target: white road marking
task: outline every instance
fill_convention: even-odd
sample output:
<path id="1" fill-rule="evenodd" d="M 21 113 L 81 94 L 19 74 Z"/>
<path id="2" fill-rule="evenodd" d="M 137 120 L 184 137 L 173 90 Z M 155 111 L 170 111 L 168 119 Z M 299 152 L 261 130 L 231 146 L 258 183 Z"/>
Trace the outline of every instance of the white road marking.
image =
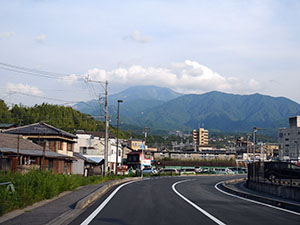
<path id="1" fill-rule="evenodd" d="M 172 187 L 173 191 L 183 199 L 199 211 L 208 217 L 212 220 L 219 225 L 227 225 L 221 221 L 207 212 L 191 201 L 178 192 L 175 188 L 175 187 L 177 184 L 189 181 L 191 181 L 194 179 L 189 179 L 187 180 L 179 181 L 173 184 Z"/>
<path id="2" fill-rule="evenodd" d="M 104 200 L 100 206 L 98 206 L 98 208 L 85 219 L 81 224 L 82 225 L 87 225 L 95 218 L 97 214 L 99 214 L 108 203 L 121 188 L 129 184 L 139 181 L 142 181 L 140 180 L 136 180 L 134 181 L 128 182 L 121 185 L 117 188 Z M 145 179 L 143 180 L 147 180 L 149 179 Z"/>
<path id="3" fill-rule="evenodd" d="M 249 199 L 242 197 L 229 193 L 228 193 L 224 191 L 219 188 L 218 187 L 219 184 L 224 183 L 224 181 L 217 183 L 215 186 L 216 189 L 221 192 L 232 197 L 238 198 L 243 200 L 247 201 L 261 205 L 272 208 L 286 212 L 300 216 L 300 213 L 285 209 L 271 205 L 264 203 Z"/>

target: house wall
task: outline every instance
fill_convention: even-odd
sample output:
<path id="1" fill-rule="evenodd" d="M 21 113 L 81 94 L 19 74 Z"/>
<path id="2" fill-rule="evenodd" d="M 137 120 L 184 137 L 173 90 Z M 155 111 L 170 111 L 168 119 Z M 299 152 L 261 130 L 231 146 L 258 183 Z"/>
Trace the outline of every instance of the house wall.
<path id="1" fill-rule="evenodd" d="M 72 174 L 78 174 L 83 175 L 84 173 L 84 160 L 77 158 L 76 157 L 77 161 L 74 161 L 72 164 Z"/>

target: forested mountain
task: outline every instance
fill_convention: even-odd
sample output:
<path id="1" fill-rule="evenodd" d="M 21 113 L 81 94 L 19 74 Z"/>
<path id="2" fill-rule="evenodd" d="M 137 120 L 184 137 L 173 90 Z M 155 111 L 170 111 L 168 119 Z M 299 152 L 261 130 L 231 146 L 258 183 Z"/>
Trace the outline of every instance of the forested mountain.
<path id="1" fill-rule="evenodd" d="M 134 86 L 136 87 L 131 87 L 121 92 L 116 94 L 110 95 L 108 99 L 109 107 L 109 111 L 113 118 L 117 117 L 116 116 L 117 106 L 117 100 L 124 100 L 121 106 L 122 114 L 128 121 L 137 114 L 141 113 L 148 109 L 161 105 L 166 102 L 176 98 L 182 95 L 182 94 L 175 92 L 168 88 L 162 88 L 154 86 Z M 73 106 L 73 108 L 81 112 L 89 114 L 94 116 L 105 115 L 100 110 L 100 108 L 98 100 L 94 100 L 92 101 L 79 103 Z M 114 119 L 112 122 L 115 123 Z"/>
<path id="2" fill-rule="evenodd" d="M 255 126 L 268 129 L 273 129 L 277 130 L 278 127 L 287 126 L 288 117 L 296 115 L 300 113 L 300 105 L 286 98 L 281 97 L 277 98 L 258 94 L 248 95 L 239 95 L 227 94 L 219 92 L 211 92 L 200 95 L 185 95 L 170 101 L 159 107 L 152 108 L 136 119 L 137 123 L 144 122 L 145 126 L 155 127 L 159 129 L 167 128 L 170 129 L 192 129 L 204 124 L 205 128 L 213 130 L 232 132 L 246 132 L 250 130 Z"/>
<path id="3" fill-rule="evenodd" d="M 93 117 L 75 110 L 71 107 L 60 106 L 56 105 L 52 105 L 45 103 L 31 107 L 28 107 L 20 105 L 14 105 L 10 110 L 7 106 L 4 101 L 0 99 L 0 123 L 14 123 L 18 125 L 26 125 L 43 121 L 51 125 L 69 132 L 72 133 L 76 130 L 99 131 L 104 131 L 105 127 L 104 123 L 100 121 L 96 121 Z M 130 134 L 120 131 L 120 137 L 130 136 Z M 110 126 L 110 131 L 114 134 L 116 133 L 116 129 Z"/>
<path id="4" fill-rule="evenodd" d="M 124 130 L 126 124 L 137 127 L 150 127 L 152 131 L 159 130 L 171 131 L 178 130 L 190 131 L 201 126 L 203 126 L 211 131 L 232 132 L 250 132 L 254 126 L 260 127 L 270 131 L 274 135 L 279 127 L 284 127 L 288 126 L 288 117 L 300 114 L 300 104 L 283 97 L 273 97 L 259 94 L 243 95 L 228 94 L 216 91 L 198 95 L 197 94 L 183 95 L 179 94 L 176 98 L 176 94 L 167 101 L 169 94 L 165 99 L 163 91 L 158 91 L 158 87 L 154 90 L 161 95 L 158 99 L 157 95 L 146 94 L 143 100 L 143 94 L 149 92 L 141 90 L 147 90 L 148 87 L 133 87 L 128 92 L 131 100 L 127 101 L 126 98 L 121 98 L 123 92 L 116 96 L 124 101 L 120 107 L 120 115 Z M 110 106 L 110 115 L 115 118 L 116 109 L 115 106 Z M 158 100 L 163 99 L 164 101 Z"/>

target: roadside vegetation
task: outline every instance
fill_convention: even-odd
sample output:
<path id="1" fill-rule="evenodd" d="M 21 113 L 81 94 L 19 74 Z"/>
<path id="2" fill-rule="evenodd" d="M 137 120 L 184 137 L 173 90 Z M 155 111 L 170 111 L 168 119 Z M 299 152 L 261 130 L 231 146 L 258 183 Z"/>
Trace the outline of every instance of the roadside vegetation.
<path id="1" fill-rule="evenodd" d="M 81 186 L 91 184 L 95 184 L 103 182 L 114 179 L 121 179 L 125 176 L 96 176 L 84 177 L 80 175 L 73 175 L 55 174 L 48 171 L 33 170 L 25 174 L 17 173 L 6 172 L 8 173 L 0 172 L 0 183 L 7 182 L 12 182 L 14 186 L 15 191 L 10 190 L 6 185 L 0 186 L 0 216 L 6 213 L 16 209 L 21 209 L 32 204 L 46 199 L 50 199 L 56 196 L 65 191 L 71 191 Z"/>

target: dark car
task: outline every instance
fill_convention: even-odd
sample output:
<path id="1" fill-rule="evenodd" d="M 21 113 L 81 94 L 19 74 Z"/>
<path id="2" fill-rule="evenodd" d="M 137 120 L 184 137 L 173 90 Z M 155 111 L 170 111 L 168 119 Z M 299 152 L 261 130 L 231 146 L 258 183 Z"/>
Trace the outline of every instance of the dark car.
<path id="1" fill-rule="evenodd" d="M 268 180 L 273 181 L 276 179 L 300 179 L 300 166 L 297 165 L 293 163 L 283 162 L 265 162 L 264 165 L 264 174 L 265 178 L 270 179 Z"/>

